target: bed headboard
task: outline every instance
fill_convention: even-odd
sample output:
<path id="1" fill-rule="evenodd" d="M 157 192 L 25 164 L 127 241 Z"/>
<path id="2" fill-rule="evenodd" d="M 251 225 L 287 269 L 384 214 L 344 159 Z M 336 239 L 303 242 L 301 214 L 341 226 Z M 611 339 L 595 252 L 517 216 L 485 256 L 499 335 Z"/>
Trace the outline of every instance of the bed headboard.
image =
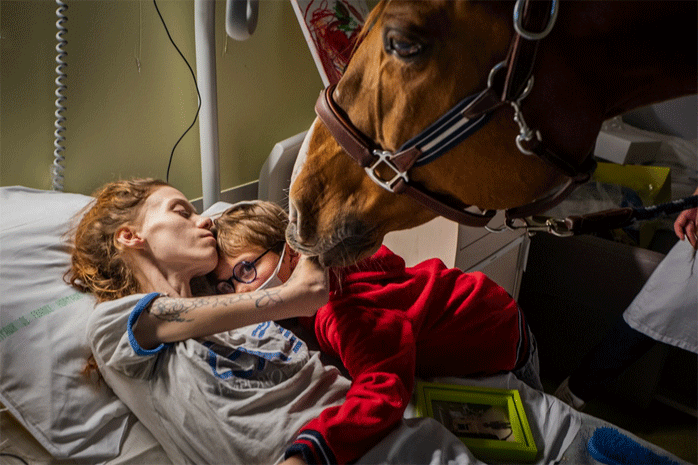
<path id="1" fill-rule="evenodd" d="M 288 211 L 288 195 L 294 164 L 298 153 L 307 132 L 305 131 L 275 144 L 271 152 L 260 171 L 258 186 L 258 193 L 257 197 L 262 200 L 267 200 L 278 204 Z"/>

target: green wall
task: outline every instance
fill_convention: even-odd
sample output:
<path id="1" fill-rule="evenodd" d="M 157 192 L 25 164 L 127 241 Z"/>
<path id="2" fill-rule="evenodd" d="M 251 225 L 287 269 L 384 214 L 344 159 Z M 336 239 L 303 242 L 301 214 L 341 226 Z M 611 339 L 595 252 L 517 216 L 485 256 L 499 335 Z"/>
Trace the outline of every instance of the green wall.
<path id="1" fill-rule="evenodd" d="M 89 194 L 104 183 L 118 178 L 141 177 L 165 178 L 168 160 L 174 144 L 193 120 L 198 101 L 189 69 L 169 41 L 151 0 L 68 0 L 67 73 L 65 191 Z M 226 37 L 224 23 L 225 1 L 216 1 L 216 34 L 221 187 L 225 189 L 258 179 L 259 169 L 275 143 L 309 128 L 314 116 L 313 106 L 322 84 L 290 3 L 286 0 L 261 0 L 257 30 L 251 38 L 240 43 Z M 50 190 L 54 147 L 56 3 L 49 0 L 0 0 L 0 117 L 0 185 L 19 185 Z M 184 138 L 176 150 L 169 180 L 189 198 L 201 197 L 198 124 Z M 158 6 L 176 43 L 195 69 L 194 0 L 158 0 Z"/>

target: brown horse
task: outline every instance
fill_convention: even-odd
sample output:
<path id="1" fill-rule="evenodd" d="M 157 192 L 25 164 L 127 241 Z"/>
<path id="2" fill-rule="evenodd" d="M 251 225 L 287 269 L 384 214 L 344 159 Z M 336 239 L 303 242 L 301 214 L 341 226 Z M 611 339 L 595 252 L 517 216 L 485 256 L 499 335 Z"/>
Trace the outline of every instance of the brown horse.
<path id="1" fill-rule="evenodd" d="M 440 214 L 470 225 L 485 225 L 493 210 L 510 209 L 514 218 L 540 212 L 562 199 L 576 184 L 587 180 L 595 165 L 590 154 L 603 121 L 636 108 L 697 91 L 696 1 L 588 1 L 552 2 L 452 1 L 396 1 L 381 2 L 372 12 L 358 46 L 337 87 L 326 90 L 316 107 L 323 120 L 315 120 L 302 148 L 304 161 L 297 164 L 290 192 L 291 222 L 286 236 L 296 250 L 318 257 L 326 266 L 352 263 L 376 250 L 387 232 L 417 226 Z M 429 133 L 453 107 L 458 120 L 467 122 L 463 135 L 447 140 L 442 150 L 426 154 L 428 142 L 408 143 L 427 128 L 426 138 L 444 139 L 442 133 Z M 462 123 L 447 127 L 447 132 L 461 131 Z"/>

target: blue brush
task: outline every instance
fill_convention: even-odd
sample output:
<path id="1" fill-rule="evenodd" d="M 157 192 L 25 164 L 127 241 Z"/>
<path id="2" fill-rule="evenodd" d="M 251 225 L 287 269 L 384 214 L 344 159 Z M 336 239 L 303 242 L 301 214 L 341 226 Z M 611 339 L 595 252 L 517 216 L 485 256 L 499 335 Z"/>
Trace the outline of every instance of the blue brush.
<path id="1" fill-rule="evenodd" d="M 678 462 L 657 454 L 613 428 L 605 427 L 597 428 L 588 443 L 588 450 L 593 458 L 602 463 L 609 465 L 651 464 L 662 465 L 679 465 Z"/>

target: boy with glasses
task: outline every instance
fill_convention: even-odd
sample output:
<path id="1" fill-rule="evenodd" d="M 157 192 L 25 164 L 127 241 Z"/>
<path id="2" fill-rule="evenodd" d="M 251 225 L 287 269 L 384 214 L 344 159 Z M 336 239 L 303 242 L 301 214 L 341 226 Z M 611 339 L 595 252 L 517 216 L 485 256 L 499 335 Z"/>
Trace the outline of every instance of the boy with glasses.
<path id="1" fill-rule="evenodd" d="M 465 377 L 484 376 L 509 371 L 534 388 L 542 390 L 538 372 L 538 357 L 534 339 L 516 302 L 499 286 L 481 273 L 465 273 L 457 269 L 449 269 L 437 258 L 406 269 L 404 261 L 383 246 L 372 256 L 352 266 L 330 270 L 330 299 L 313 318 L 302 319 L 301 323 L 313 331 L 322 352 L 340 359 L 352 379 L 352 384 L 343 405 L 328 408 L 304 427 L 294 444 L 286 450 L 286 459 L 301 458 L 307 463 L 347 463 L 356 459 L 386 436 L 400 421 L 412 394 L 416 377 L 452 376 Z M 288 219 L 283 209 L 270 202 L 243 202 L 232 207 L 215 220 L 220 261 L 214 272 L 217 292 L 249 292 L 264 286 L 287 282 L 299 256 L 285 243 L 284 235 Z"/>

